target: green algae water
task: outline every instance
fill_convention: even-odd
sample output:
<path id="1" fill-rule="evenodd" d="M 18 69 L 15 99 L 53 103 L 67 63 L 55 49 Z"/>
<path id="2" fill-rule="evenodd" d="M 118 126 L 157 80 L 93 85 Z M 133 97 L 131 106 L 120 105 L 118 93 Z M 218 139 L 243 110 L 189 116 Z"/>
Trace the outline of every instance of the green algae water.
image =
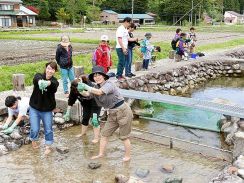
<path id="1" fill-rule="evenodd" d="M 217 123 L 220 119 L 222 115 L 215 113 L 192 108 L 163 103 L 154 103 L 153 105 L 155 112 L 153 118 L 159 119 L 159 120 L 168 122 L 172 122 L 189 126 L 196 126 L 200 128 L 211 129 L 209 130 L 219 131 Z M 220 79 L 213 80 L 209 82 L 201 89 L 192 92 L 190 97 L 199 99 L 204 100 L 212 101 L 216 100 L 226 100 L 237 105 L 242 106 L 244 105 L 244 78 L 218 78 Z"/>

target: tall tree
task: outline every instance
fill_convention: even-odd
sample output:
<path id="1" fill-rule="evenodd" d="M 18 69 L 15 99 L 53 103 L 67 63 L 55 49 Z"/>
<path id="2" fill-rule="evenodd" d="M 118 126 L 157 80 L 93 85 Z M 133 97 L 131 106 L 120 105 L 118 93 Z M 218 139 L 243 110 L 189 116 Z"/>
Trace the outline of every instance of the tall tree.
<path id="1" fill-rule="evenodd" d="M 82 16 L 85 15 L 86 11 L 86 0 L 66 0 L 66 7 L 67 11 L 70 15 L 71 19 L 73 23 L 73 25 L 77 22 L 81 20 Z"/>
<path id="2" fill-rule="evenodd" d="M 51 16 L 50 15 L 51 20 L 55 20 L 57 19 L 56 16 L 57 11 L 61 9 L 62 8 L 64 8 L 65 4 L 66 3 L 62 0 L 57 0 L 59 1 L 55 0 L 48 0 L 49 12 Z"/>
<path id="3" fill-rule="evenodd" d="M 48 20 L 50 16 L 48 4 L 49 3 L 45 0 L 41 0 L 39 6 L 39 13 L 38 17 L 42 20 Z"/>
<path id="4" fill-rule="evenodd" d="M 56 13 L 56 17 L 59 18 L 57 19 L 63 23 L 65 23 L 70 19 L 70 15 L 66 12 L 64 8 L 60 8 Z"/>
<path id="5" fill-rule="evenodd" d="M 240 12 L 240 5 L 239 0 L 224 0 L 224 10 L 227 11 L 233 11 Z"/>
<path id="6" fill-rule="evenodd" d="M 244 14 L 244 1 L 243 0 L 239 0 L 240 6 L 240 13 L 243 14 Z"/>
<path id="7" fill-rule="evenodd" d="M 100 15 L 101 11 L 99 7 L 91 5 L 89 5 L 88 7 L 87 5 L 86 13 L 87 19 L 89 22 L 93 21 L 98 20 L 100 19 Z"/>

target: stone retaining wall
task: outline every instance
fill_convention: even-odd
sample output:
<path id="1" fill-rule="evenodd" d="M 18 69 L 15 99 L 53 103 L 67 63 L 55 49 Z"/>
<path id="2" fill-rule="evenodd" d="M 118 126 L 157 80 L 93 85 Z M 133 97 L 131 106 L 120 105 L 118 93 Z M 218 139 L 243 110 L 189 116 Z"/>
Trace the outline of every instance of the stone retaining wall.
<path id="1" fill-rule="evenodd" d="M 117 86 L 123 89 L 129 89 L 147 92 L 160 92 L 164 94 L 177 95 L 183 95 L 188 92 L 192 89 L 197 88 L 202 84 L 207 82 L 210 79 L 214 79 L 218 77 L 236 77 L 244 75 L 244 71 L 236 60 L 235 62 L 232 61 L 211 61 L 209 62 L 205 62 L 193 63 L 187 66 L 184 66 L 180 68 L 165 72 L 161 72 L 155 73 L 156 72 L 151 72 L 144 75 L 122 81 L 117 82 Z"/>

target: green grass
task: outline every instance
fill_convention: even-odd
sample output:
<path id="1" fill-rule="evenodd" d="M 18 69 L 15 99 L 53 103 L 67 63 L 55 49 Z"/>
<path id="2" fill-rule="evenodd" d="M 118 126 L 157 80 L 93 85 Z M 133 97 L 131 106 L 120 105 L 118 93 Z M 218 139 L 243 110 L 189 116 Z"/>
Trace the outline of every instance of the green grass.
<path id="1" fill-rule="evenodd" d="M 15 30 L 17 29 L 11 30 L 2 30 L 0 31 L 0 35 L 12 35 L 33 34 L 38 34 L 55 33 L 80 33 L 84 32 L 84 29 L 80 28 L 72 29 L 64 29 L 58 28 L 60 29 L 53 28 L 55 29 L 21 29 Z"/>
<path id="2" fill-rule="evenodd" d="M 44 66 L 47 61 L 41 61 L 39 62 L 33 63 L 29 63 L 12 66 L 1 66 L 0 69 L 0 73 L 1 77 L 0 82 L 0 91 L 10 90 L 13 88 L 12 85 L 12 75 L 16 73 L 21 73 L 25 74 L 25 82 L 27 86 L 32 85 L 32 80 L 35 73 L 44 71 Z M 205 52 L 210 50 L 214 50 L 232 48 L 244 44 L 244 38 L 242 39 L 238 39 L 229 41 L 222 43 L 210 44 L 197 47 L 197 51 Z M 91 61 L 92 53 L 88 53 L 90 54 L 83 54 L 77 55 L 73 57 L 74 65 L 77 66 L 83 66 L 85 70 L 85 73 L 90 73 L 91 71 L 92 66 Z M 169 43 L 167 43 L 158 42 L 153 45 L 157 46 L 161 46 L 162 52 L 158 53 L 153 53 L 157 56 L 157 60 L 165 58 L 169 57 L 168 56 L 169 50 L 171 50 Z M 116 68 L 118 61 L 118 59 L 115 51 L 112 51 L 112 56 L 113 64 L 112 68 Z M 143 59 L 138 54 L 139 51 L 134 51 L 134 61 L 138 61 Z M 61 78 L 59 72 L 55 74 L 57 78 Z"/>
<path id="3" fill-rule="evenodd" d="M 0 39 L 15 40 L 26 40 L 43 41 L 51 41 L 58 42 L 60 41 L 60 37 L 35 37 L 16 35 L 4 35 L 0 34 Z M 71 39 L 71 42 L 75 43 L 79 43 L 94 44 L 98 44 L 99 41 L 97 40 L 89 39 L 85 39 L 75 38 L 75 37 Z M 115 44 L 115 41 L 112 41 L 111 44 Z"/>

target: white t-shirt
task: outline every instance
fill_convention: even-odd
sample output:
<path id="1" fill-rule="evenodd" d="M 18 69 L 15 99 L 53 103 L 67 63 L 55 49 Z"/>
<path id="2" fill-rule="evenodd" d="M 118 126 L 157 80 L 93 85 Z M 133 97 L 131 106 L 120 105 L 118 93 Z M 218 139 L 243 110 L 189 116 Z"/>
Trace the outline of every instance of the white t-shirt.
<path id="1" fill-rule="evenodd" d="M 124 47 L 127 48 L 128 44 L 128 40 L 129 36 L 128 31 L 124 26 L 125 25 L 120 25 L 122 26 L 119 26 L 116 32 L 116 48 L 121 48 L 120 43 L 119 45 L 118 38 L 120 37 L 122 38 L 122 42 Z"/>
<path id="2" fill-rule="evenodd" d="M 8 108 L 8 116 L 14 116 L 12 115 L 18 116 L 18 114 L 22 114 L 20 115 L 25 116 L 27 115 L 27 111 L 29 110 L 29 104 L 30 98 L 26 97 L 22 97 L 24 98 L 21 98 L 21 100 L 18 100 L 18 105 L 16 109 L 14 109 Z"/>

